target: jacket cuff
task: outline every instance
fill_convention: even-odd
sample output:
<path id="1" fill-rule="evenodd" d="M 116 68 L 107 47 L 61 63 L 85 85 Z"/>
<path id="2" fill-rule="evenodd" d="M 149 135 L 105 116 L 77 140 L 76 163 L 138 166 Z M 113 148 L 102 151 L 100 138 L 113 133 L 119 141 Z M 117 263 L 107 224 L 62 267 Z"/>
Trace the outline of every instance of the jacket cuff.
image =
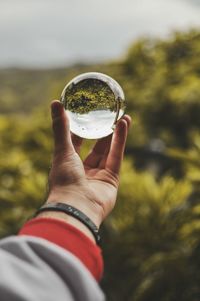
<path id="1" fill-rule="evenodd" d="M 47 240 L 57 245 L 74 254 L 88 269 L 92 274 L 97 281 L 100 281 L 103 271 L 103 261 L 102 257 L 101 250 L 96 244 L 91 241 L 88 237 L 75 227 L 63 221 L 57 219 L 44 217 L 46 218 L 36 218 L 29 221 L 23 226 L 18 235 L 27 235 L 39 237 Z"/>

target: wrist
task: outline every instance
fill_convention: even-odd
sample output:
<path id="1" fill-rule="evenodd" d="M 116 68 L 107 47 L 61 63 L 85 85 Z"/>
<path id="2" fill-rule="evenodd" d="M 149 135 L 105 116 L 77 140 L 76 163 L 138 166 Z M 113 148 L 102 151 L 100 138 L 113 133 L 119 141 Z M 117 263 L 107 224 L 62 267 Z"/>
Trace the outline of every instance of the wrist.
<path id="1" fill-rule="evenodd" d="M 69 186 L 66 190 L 63 188 L 53 189 L 50 193 L 47 200 L 47 204 L 52 203 L 64 203 L 72 206 L 81 211 L 87 216 L 88 216 L 95 225 L 99 228 L 103 220 L 103 209 L 100 205 L 95 202 L 93 196 L 87 191 L 76 187 L 76 190 L 72 188 L 70 190 Z M 70 220 L 74 221 L 74 220 L 73 216 Z"/>

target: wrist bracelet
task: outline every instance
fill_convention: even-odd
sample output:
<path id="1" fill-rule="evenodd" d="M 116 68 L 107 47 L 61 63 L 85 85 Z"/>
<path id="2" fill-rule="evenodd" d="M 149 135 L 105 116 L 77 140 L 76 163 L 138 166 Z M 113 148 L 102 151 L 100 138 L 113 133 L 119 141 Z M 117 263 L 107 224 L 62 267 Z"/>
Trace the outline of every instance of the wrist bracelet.
<path id="1" fill-rule="evenodd" d="M 72 216 L 82 222 L 92 233 L 94 237 L 97 244 L 101 243 L 100 242 L 100 238 L 99 231 L 97 227 L 84 213 L 70 205 L 63 203 L 54 203 L 56 204 L 50 203 L 52 204 L 46 204 L 37 210 L 34 216 L 34 217 L 38 215 L 40 213 L 46 211 L 56 211 L 63 212 L 67 214 Z"/>

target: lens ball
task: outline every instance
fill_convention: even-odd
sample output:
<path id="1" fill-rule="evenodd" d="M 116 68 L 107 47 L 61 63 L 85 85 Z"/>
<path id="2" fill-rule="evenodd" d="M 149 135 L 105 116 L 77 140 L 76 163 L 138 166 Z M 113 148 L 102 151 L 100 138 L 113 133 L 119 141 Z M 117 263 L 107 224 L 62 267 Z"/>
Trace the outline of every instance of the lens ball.
<path id="1" fill-rule="evenodd" d="M 65 87 L 61 95 L 61 100 L 70 121 L 70 128 L 71 132 L 83 138 L 92 139 L 98 139 L 110 135 L 113 131 L 118 120 L 123 116 L 125 109 L 125 98 L 124 93 L 120 85 L 112 78 L 105 74 L 94 72 L 85 73 L 78 76 L 71 80 Z"/>

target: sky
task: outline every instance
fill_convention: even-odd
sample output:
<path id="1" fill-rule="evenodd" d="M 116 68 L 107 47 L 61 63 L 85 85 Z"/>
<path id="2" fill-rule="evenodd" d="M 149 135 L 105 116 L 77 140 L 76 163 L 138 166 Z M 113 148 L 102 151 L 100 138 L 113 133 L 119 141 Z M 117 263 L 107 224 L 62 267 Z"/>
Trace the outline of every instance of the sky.
<path id="1" fill-rule="evenodd" d="M 200 28 L 200 0 L 55 0 L 0 0 L 0 68 L 13 67 L 43 68 L 64 66 L 82 62 L 83 63 L 102 61 L 114 60 L 125 54 L 130 44 L 140 37 L 149 36 L 165 38 L 174 30 L 186 30 L 191 27 Z"/>

